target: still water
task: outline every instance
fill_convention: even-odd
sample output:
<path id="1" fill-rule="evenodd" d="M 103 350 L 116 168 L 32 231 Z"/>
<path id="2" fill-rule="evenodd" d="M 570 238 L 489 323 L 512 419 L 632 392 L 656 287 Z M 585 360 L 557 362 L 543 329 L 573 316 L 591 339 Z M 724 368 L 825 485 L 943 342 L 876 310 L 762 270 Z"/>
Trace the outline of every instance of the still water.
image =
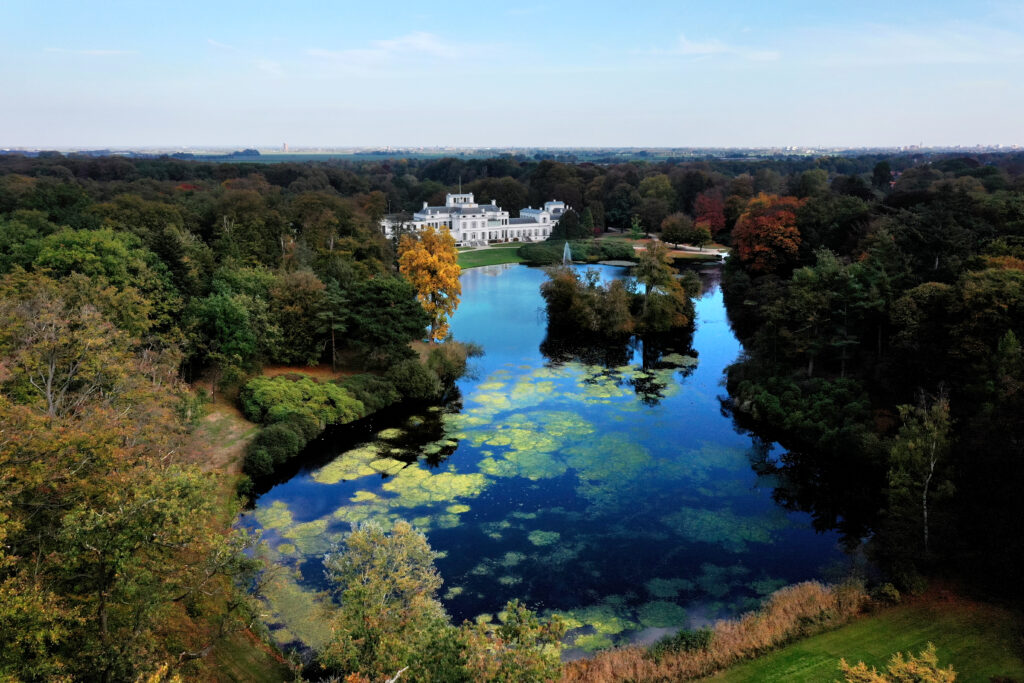
<path id="1" fill-rule="evenodd" d="M 807 514 L 783 510 L 772 501 L 772 479 L 755 474 L 750 463 L 758 458 L 758 443 L 736 430 L 721 406 L 723 370 L 742 350 L 730 329 L 714 269 L 703 272 L 704 293 L 697 303 L 696 333 L 677 347 L 643 355 L 639 342 L 608 355 L 600 366 L 580 361 L 596 354 L 564 353 L 564 346 L 546 339 L 546 320 L 539 291 L 545 272 L 516 264 L 467 270 L 462 276 L 463 300 L 451 323 L 455 338 L 480 344 L 486 355 L 473 361 L 474 375 L 459 381 L 460 403 L 345 434 L 305 468 L 260 496 L 241 524 L 262 530 L 271 561 L 284 568 L 268 591 L 269 621 L 279 643 L 317 646 L 326 637 L 316 613 L 315 591 L 325 589 L 322 559 L 354 524 L 372 520 L 386 527 L 403 518 L 426 533 L 444 580 L 443 601 L 455 621 L 498 612 L 513 597 L 540 611 L 559 612 L 569 620 L 571 652 L 577 654 L 629 640 L 649 640 L 675 628 L 696 626 L 755 607 L 762 597 L 786 584 L 820 576 L 843 558 L 834 533 L 816 533 Z M 625 277 L 623 269 L 601 267 L 603 278 Z"/>

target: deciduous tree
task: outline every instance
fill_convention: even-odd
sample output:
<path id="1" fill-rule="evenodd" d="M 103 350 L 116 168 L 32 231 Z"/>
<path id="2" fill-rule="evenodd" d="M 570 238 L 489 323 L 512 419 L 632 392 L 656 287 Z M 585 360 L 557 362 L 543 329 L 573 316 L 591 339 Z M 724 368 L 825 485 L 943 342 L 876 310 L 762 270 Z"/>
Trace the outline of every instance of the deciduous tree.
<path id="1" fill-rule="evenodd" d="M 458 254 L 454 240 L 446 227 L 438 231 L 429 226 L 417 236 L 405 235 L 399 243 L 399 270 L 414 286 L 419 301 L 430 317 L 430 338 L 438 342 L 446 337 L 449 329 L 448 319 L 454 312 L 460 300 L 461 290 L 460 275 L 461 269 L 457 261 Z"/>
<path id="2" fill-rule="evenodd" d="M 796 224 L 796 212 L 802 203 L 794 197 L 781 197 L 773 195 L 759 194 L 749 202 L 737 221 L 732 233 L 736 243 L 740 260 L 747 264 L 753 272 L 763 274 L 776 272 L 792 261 L 798 253 L 801 240 Z"/>

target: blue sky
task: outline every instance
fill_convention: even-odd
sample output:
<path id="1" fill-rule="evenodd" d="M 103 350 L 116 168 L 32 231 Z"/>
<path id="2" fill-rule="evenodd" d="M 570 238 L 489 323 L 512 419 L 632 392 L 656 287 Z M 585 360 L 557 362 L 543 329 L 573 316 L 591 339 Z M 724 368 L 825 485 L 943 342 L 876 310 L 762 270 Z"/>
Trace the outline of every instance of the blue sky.
<path id="1" fill-rule="evenodd" d="M 1024 144 L 1024 2 L 861 1 L 857 2 L 491 2 L 159 2 L 0 0 L 0 146 L 84 147 L 157 146 L 352 146 L 375 145 L 559 146 L 699 146 Z"/>

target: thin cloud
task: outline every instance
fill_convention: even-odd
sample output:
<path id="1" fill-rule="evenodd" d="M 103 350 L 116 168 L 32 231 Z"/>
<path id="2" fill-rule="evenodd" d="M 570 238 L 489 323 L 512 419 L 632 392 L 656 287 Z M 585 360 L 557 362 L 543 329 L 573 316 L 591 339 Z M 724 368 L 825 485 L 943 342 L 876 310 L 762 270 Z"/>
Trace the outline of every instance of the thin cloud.
<path id="1" fill-rule="evenodd" d="M 752 61 L 764 62 L 778 60 L 782 54 L 775 50 L 759 50 L 725 43 L 717 39 L 698 41 L 689 39 L 681 33 L 674 45 L 666 49 L 655 49 L 649 52 L 658 55 L 679 56 L 697 58 L 710 58 L 718 56 L 730 56 Z"/>
<path id="2" fill-rule="evenodd" d="M 224 50 L 232 52 L 240 52 L 236 47 L 215 40 L 207 37 L 207 44 L 218 49 Z"/>
<path id="3" fill-rule="evenodd" d="M 334 67 L 356 75 L 365 75 L 388 67 L 399 61 L 425 57 L 446 60 L 451 60 L 464 55 L 464 49 L 445 42 L 434 34 L 423 32 L 416 32 L 389 39 L 372 41 L 369 47 L 338 50 L 312 48 L 305 51 L 308 56 L 331 61 Z"/>
<path id="4" fill-rule="evenodd" d="M 1024 38 L 1015 32 L 961 23 L 951 25 L 920 27 L 913 29 L 884 25 L 870 25 L 857 29 L 834 29 L 817 32 L 815 42 L 819 44 L 820 63 L 827 66 L 942 65 L 1001 64 L 1024 62 Z"/>
<path id="5" fill-rule="evenodd" d="M 376 41 L 374 46 L 390 54 L 401 54 L 405 53 L 424 54 L 449 59 L 458 56 L 459 50 L 453 45 L 445 43 L 435 35 L 427 32 L 416 32 L 393 39 Z"/>
<path id="6" fill-rule="evenodd" d="M 281 64 L 273 60 L 263 59 L 257 59 L 255 64 L 258 69 L 269 75 L 277 77 L 283 76 L 285 72 Z"/>
<path id="7" fill-rule="evenodd" d="M 63 54 L 70 54 L 86 56 L 122 56 L 139 54 L 138 51 L 132 50 L 104 49 L 74 49 L 47 47 L 44 52 Z"/>

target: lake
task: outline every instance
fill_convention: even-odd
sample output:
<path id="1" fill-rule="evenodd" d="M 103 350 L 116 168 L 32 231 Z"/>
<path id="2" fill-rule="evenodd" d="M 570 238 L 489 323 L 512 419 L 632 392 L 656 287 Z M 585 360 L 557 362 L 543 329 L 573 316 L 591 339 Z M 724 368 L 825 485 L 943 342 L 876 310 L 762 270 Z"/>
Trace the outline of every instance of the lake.
<path id="1" fill-rule="evenodd" d="M 695 333 L 672 348 L 646 349 L 638 341 L 619 349 L 567 349 L 564 342 L 548 339 L 540 285 L 546 278 L 542 269 L 510 264 L 472 269 L 462 274 L 463 300 L 451 322 L 454 337 L 481 345 L 486 355 L 473 361 L 473 376 L 459 380 L 461 399 L 446 408 L 380 419 L 332 434 L 314 446 L 300 471 L 261 494 L 239 524 L 262 531 L 270 561 L 284 568 L 268 590 L 268 622 L 280 644 L 317 646 L 327 637 L 316 613 L 316 591 L 326 588 L 321 560 L 353 525 L 372 520 L 386 527 L 403 518 L 427 534 L 445 583 L 440 593 L 455 622 L 500 611 L 508 600 L 518 598 L 537 611 L 564 614 L 570 625 L 570 657 L 626 641 L 648 641 L 679 627 L 694 627 L 756 607 L 761 598 L 786 584 L 823 576 L 844 561 L 835 532 L 816 533 L 807 514 L 785 510 L 772 500 L 773 480 L 756 474 L 751 464 L 763 458 L 763 441 L 737 430 L 723 406 L 723 371 L 743 350 L 729 327 L 715 268 L 705 268 Z M 625 277 L 624 269 L 598 266 L 603 278 Z"/>

